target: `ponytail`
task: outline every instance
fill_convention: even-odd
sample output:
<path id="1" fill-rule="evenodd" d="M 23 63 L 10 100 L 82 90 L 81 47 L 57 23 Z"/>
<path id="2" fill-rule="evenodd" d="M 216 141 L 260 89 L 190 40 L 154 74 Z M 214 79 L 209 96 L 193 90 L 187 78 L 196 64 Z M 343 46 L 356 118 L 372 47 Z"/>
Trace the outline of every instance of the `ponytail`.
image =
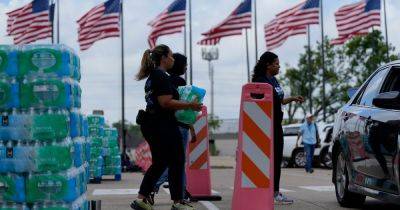
<path id="1" fill-rule="evenodd" d="M 141 62 L 141 66 L 139 71 L 136 76 L 136 80 L 140 81 L 146 78 L 150 75 L 151 71 L 154 70 L 155 66 L 155 65 L 151 58 L 151 49 L 150 51 L 149 49 L 144 52 Z"/>
<path id="2" fill-rule="evenodd" d="M 148 77 L 149 77 L 150 73 L 160 65 L 162 57 L 164 56 L 168 56 L 170 49 L 168 46 L 164 45 L 157 45 L 153 50 L 149 50 L 149 49 L 144 52 L 141 63 L 141 66 L 136 76 L 136 80 L 140 81 Z"/>

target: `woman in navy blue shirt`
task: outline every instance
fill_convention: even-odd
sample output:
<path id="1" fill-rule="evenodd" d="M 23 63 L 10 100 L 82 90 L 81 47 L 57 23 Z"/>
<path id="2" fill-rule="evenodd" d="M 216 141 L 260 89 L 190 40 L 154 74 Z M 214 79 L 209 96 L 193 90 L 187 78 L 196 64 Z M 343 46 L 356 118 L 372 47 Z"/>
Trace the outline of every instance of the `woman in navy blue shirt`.
<path id="1" fill-rule="evenodd" d="M 142 210 L 152 209 L 149 199 L 149 195 L 153 190 L 156 183 L 164 171 L 169 167 L 169 179 L 171 198 L 174 202 L 172 209 L 194 209 L 183 201 L 183 182 L 185 152 L 183 148 L 183 141 L 175 115 L 175 110 L 190 109 L 200 112 L 202 105 L 198 103 L 190 103 L 179 101 L 179 95 L 176 88 L 172 83 L 167 70 L 173 67 L 174 61 L 170 48 L 165 45 L 160 45 L 151 50 L 146 50 L 143 56 L 140 70 L 136 77 L 139 80 L 147 79 L 145 86 L 145 99 L 147 104 L 145 115 L 140 121 L 141 131 L 146 140 L 149 144 L 152 156 L 152 164 L 146 173 L 141 184 L 138 197 L 131 205 L 131 209 Z"/>
<path id="2" fill-rule="evenodd" d="M 279 187 L 281 172 L 281 164 L 283 156 L 283 151 L 284 145 L 282 124 L 283 116 L 282 106 L 292 102 L 296 102 L 303 103 L 304 101 L 303 97 L 300 96 L 284 98 L 284 92 L 279 83 L 275 77 L 279 72 L 280 67 L 279 60 L 278 56 L 271 52 L 265 52 L 260 58 L 255 67 L 253 73 L 252 82 L 262 83 L 266 83 L 270 84 L 273 88 L 273 97 L 274 105 L 273 103 L 274 113 L 274 165 L 274 202 L 277 204 L 289 204 L 293 203 L 293 200 L 289 199 L 285 196 L 279 192 Z"/>

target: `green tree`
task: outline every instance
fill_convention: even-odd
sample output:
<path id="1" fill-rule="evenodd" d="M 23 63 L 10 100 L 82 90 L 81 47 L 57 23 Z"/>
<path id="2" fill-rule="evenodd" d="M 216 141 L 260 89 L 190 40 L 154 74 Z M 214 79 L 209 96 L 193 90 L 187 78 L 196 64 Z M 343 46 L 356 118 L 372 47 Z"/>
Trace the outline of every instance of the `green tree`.
<path id="1" fill-rule="evenodd" d="M 326 36 L 324 45 L 325 49 L 325 68 L 326 102 L 327 118 L 332 117 L 341 106 L 348 101 L 347 90 L 352 87 L 356 87 L 362 84 L 369 76 L 374 71 L 383 64 L 398 59 L 394 52 L 394 46 L 389 46 L 389 58 L 387 55 L 387 46 L 380 31 L 375 30 L 367 35 L 355 37 L 343 46 L 334 46 L 330 44 L 330 41 Z M 301 111 L 304 115 L 309 109 L 309 83 L 311 80 L 311 85 L 313 108 L 313 114 L 316 116 L 321 116 L 323 111 L 322 88 L 323 80 L 321 43 L 317 43 L 316 49 L 311 49 L 311 68 L 309 68 L 307 47 L 305 47 L 305 51 L 300 55 L 299 62 L 297 67 L 288 67 L 285 73 L 280 78 L 285 89 L 289 90 L 292 95 L 300 95 L 305 96 L 307 100 L 304 104 L 290 104 L 287 108 L 287 113 L 289 117 L 286 123 L 293 123 L 295 114 Z"/>
<path id="2" fill-rule="evenodd" d="M 130 145 L 136 145 L 139 143 L 144 139 L 140 129 L 140 127 L 139 125 L 135 125 L 127 121 L 125 121 L 126 139 L 127 143 L 128 141 L 132 144 Z M 112 124 L 112 127 L 116 128 L 118 130 L 120 137 L 121 135 L 121 121 L 119 121 Z"/>
<path id="3" fill-rule="evenodd" d="M 361 85 L 377 68 L 383 64 L 397 59 L 397 57 L 394 53 L 395 48 L 391 45 L 389 45 L 389 57 L 387 53 L 388 48 L 384 39 L 381 32 L 377 30 L 375 30 L 365 36 L 359 36 L 355 37 L 344 46 L 344 53 L 347 58 L 348 68 L 348 73 L 353 76 L 356 80 L 354 81 L 356 86 Z"/>

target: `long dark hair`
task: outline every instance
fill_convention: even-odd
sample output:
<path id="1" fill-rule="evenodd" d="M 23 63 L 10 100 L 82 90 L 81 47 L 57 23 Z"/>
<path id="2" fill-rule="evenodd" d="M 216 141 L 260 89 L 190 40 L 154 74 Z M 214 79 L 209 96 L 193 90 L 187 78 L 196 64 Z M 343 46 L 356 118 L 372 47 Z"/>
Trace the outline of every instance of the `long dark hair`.
<path id="1" fill-rule="evenodd" d="M 186 73 L 187 59 L 187 57 L 186 56 L 179 53 L 174 53 L 173 55 L 174 61 L 175 59 L 173 67 L 167 71 L 169 74 L 174 75 L 180 76 Z"/>
<path id="2" fill-rule="evenodd" d="M 264 76 L 265 76 L 267 67 L 273 63 L 278 57 L 276 54 L 269 51 L 263 53 L 260 58 L 253 70 L 252 80 L 254 80 L 259 77 Z"/>
<path id="3" fill-rule="evenodd" d="M 169 47 L 165 45 L 158 45 L 152 50 L 149 49 L 144 52 L 141 62 L 141 66 L 139 71 L 136 75 L 136 80 L 140 81 L 148 77 L 153 70 L 160 66 L 161 60 L 163 56 L 167 57 L 170 51 Z"/>

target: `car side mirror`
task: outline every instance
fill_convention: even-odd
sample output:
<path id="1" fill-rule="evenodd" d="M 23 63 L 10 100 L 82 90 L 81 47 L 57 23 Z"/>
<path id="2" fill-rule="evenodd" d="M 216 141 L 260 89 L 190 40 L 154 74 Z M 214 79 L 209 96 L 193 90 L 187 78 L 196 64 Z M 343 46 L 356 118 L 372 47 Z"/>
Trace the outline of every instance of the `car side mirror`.
<path id="1" fill-rule="evenodd" d="M 356 88 L 352 88 L 348 89 L 347 94 L 351 100 L 351 98 L 352 98 L 359 88 L 358 87 Z"/>
<path id="2" fill-rule="evenodd" d="M 377 107 L 381 108 L 390 109 L 400 109 L 400 92 L 398 91 L 392 91 L 390 92 L 385 92 L 377 95 L 373 100 L 372 104 Z"/>

